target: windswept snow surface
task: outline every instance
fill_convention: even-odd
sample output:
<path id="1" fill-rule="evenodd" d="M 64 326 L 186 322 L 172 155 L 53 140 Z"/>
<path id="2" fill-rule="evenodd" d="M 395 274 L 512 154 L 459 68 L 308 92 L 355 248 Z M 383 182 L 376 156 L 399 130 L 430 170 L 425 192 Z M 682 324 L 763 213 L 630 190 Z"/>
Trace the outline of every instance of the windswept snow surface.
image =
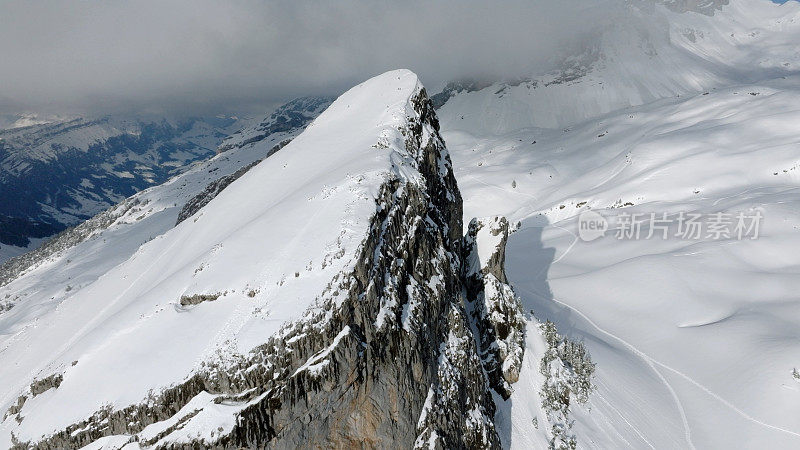
<path id="1" fill-rule="evenodd" d="M 537 320 L 553 320 L 562 334 L 585 341 L 596 364 L 596 387 L 587 405 L 571 405 L 579 446 L 586 448 L 797 448 L 800 444 L 800 382 L 792 373 L 800 364 L 800 85 L 800 4 L 775 5 L 765 0 L 734 0 L 713 15 L 672 12 L 661 6 L 635 20 L 604 29 L 594 46 L 567 59 L 562 72 L 518 83 L 499 83 L 477 92 L 455 94 L 442 108 L 439 115 L 464 201 L 465 219 L 503 215 L 520 227 L 508 240 L 506 271 L 530 318 L 523 369 L 509 401 L 498 400 L 497 428 L 507 448 L 545 448 L 548 428 L 538 397 L 543 380 L 538 368 L 545 344 L 532 329 Z M 122 407 L 143 400 L 149 392 L 180 381 L 205 362 L 230 363 L 304 311 L 335 274 L 349 267 L 373 209 L 376 191 L 390 167 L 404 174 L 400 132 L 409 99 L 420 86 L 412 72 L 394 71 L 369 81 L 344 94 L 297 139 L 240 178 L 191 218 L 172 228 L 181 206 L 213 180 L 262 157 L 274 143 L 262 142 L 231 149 L 164 185 L 140 193 L 142 203 L 90 239 L 41 263 L 0 290 L 0 299 L 16 306 L 0 315 L 0 412 L 5 412 L 35 379 L 63 373 L 62 385 L 26 400 L 21 425 L 11 417 L 0 424 L 0 447 L 10 445 L 12 431 L 19 440 L 34 440 L 83 418 L 107 404 Z M 578 215 L 590 209 L 615 224 L 621 214 L 760 213 L 763 217 L 758 239 L 714 238 L 705 232 L 696 239 L 656 237 L 618 240 L 611 229 L 604 237 L 587 243 L 578 238 Z M 205 406 L 209 401 L 200 394 L 187 407 L 203 406 L 202 429 L 230 426 L 232 410 Z M 181 296 L 220 294 L 216 300 L 181 307 Z M 109 437 L 95 445 L 123 446 L 125 437 Z M 144 433 L 152 437 L 170 423 L 152 424 Z"/>
<path id="2" fill-rule="evenodd" d="M 587 406 L 572 405 L 579 446 L 586 448 L 795 448 L 800 446 L 800 383 L 791 373 L 800 363 L 800 152 L 800 77 L 796 75 L 800 26 L 800 4 L 773 5 L 759 0 L 735 0 L 712 18 L 696 14 L 673 15 L 670 23 L 673 30 L 690 24 L 706 36 L 692 51 L 706 59 L 740 61 L 747 75 L 723 85 L 620 109 L 610 102 L 601 107 L 610 111 L 562 128 L 545 119 L 539 127 L 510 122 L 500 135 L 460 119 L 461 115 L 491 122 L 498 118 L 468 98 L 481 92 L 456 96 L 444 108 L 442 126 L 463 197 L 466 218 L 503 214 L 522 227 L 508 239 L 506 272 L 527 313 L 555 322 L 560 332 L 585 341 L 597 366 L 596 389 Z M 659 233 L 647 240 L 648 226 L 644 225 L 641 239 L 616 239 L 614 227 L 619 214 L 672 214 L 673 221 L 680 212 L 707 214 L 722 212 L 764 215 L 758 239 L 713 238 L 705 227 L 699 240 L 676 237 L 676 221 L 664 240 Z M 541 413 L 535 399 L 541 386 L 537 356 L 542 346 L 529 335 L 523 371 L 511 399 L 499 408 L 503 443 L 513 448 L 541 448 L 541 433 L 531 422 Z M 611 228 L 603 238 L 587 243 L 578 238 L 578 214 L 589 209 L 609 219 Z M 567 95 L 550 107 L 559 112 L 604 99 L 602 90 L 579 99 Z M 779 77 L 773 70 L 781 60 L 791 64 Z M 507 104 L 528 102 L 510 94 Z M 672 35 L 675 45 L 689 44 Z"/>
<path id="3" fill-rule="evenodd" d="M 64 300 L 92 283 L 108 271 L 129 258 L 144 244 L 173 228 L 181 208 L 191 199 L 202 192 L 213 181 L 232 174 L 241 168 L 266 157 L 275 145 L 295 136 L 304 130 L 303 126 L 295 129 L 264 137 L 256 143 L 240 146 L 196 165 L 165 183 L 145 190 L 134 195 L 121 204 L 110 209 L 108 213 L 114 220 L 110 225 L 93 230 L 87 240 L 57 252 L 39 261 L 26 270 L 22 276 L 0 288 L 0 312 L 6 304 L 12 306 L 13 310 L 0 314 L 0 343 L 5 336 L 10 336 L 26 327 L 39 316 L 55 308 Z M 0 344 L 0 353 L 5 345 Z M 232 139 L 228 142 L 238 142 Z"/>
<path id="4" fill-rule="evenodd" d="M 795 1 L 780 6 L 764 0 L 735 0 L 712 16 L 695 13 L 677 14 L 661 6 L 646 8 L 651 1 L 632 1 L 621 15 L 599 20 L 596 29 L 581 31 L 585 35 L 580 48 L 565 50 L 559 69 L 549 74 L 494 84 L 484 89 L 454 96 L 437 112 L 440 120 L 451 128 L 462 129 L 483 135 L 504 134 L 525 127 L 563 128 L 609 112 L 679 95 L 688 95 L 708 89 L 781 76 L 800 70 L 800 54 L 796 45 L 800 36 L 800 12 Z"/>
<path id="5" fill-rule="evenodd" d="M 396 150 L 405 148 L 401 130 L 412 111 L 409 99 L 422 88 L 415 74 L 401 69 L 381 75 L 348 91 L 289 145 L 259 164 L 222 192 L 194 216 L 137 249 L 133 255 L 99 277 L 48 302 L 36 292 L 0 318 L 0 410 L 5 411 L 36 377 L 41 379 L 53 373 L 63 373 L 62 385 L 27 400 L 23 408 L 21 425 L 9 418 L 0 427 L 0 447 L 9 447 L 12 432 L 21 441 L 35 440 L 85 418 L 106 403 L 118 408 L 144 400 L 148 392 L 181 381 L 204 362 L 228 363 L 266 340 L 281 324 L 301 315 L 337 273 L 348 267 L 366 234 L 380 186 L 391 172 L 412 177 L 414 173 L 406 173 L 403 156 Z M 181 296 L 221 294 L 218 299 L 181 307 Z M 54 290 L 59 281 L 39 278 L 29 287 L 35 291 Z M 172 214 L 155 220 L 176 219 Z"/>

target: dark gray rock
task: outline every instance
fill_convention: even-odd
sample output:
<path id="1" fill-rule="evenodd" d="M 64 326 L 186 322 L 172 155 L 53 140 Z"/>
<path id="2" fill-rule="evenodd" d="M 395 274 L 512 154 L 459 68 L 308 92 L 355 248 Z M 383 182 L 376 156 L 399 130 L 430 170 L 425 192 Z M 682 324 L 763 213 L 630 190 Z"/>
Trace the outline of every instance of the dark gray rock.
<path id="1" fill-rule="evenodd" d="M 34 397 L 52 388 L 58 388 L 63 380 L 63 376 L 60 372 L 56 374 L 53 374 L 39 380 L 35 379 L 30 386 L 31 393 Z"/>
<path id="2" fill-rule="evenodd" d="M 351 272 L 338 274 L 301 319 L 288 324 L 234 368 L 210 366 L 181 383 L 121 410 L 101 409 L 91 417 L 37 443 L 18 443 L 18 447 L 54 448 L 81 447 L 103 436 L 119 434 L 137 435 L 146 425 L 175 416 L 192 398 L 204 391 L 214 394 L 216 403 L 242 406 L 234 428 L 212 441 L 166 445 L 170 448 L 290 448 L 307 447 L 344 448 L 358 447 L 381 448 L 497 448 L 500 444 L 493 422 L 495 407 L 464 306 L 462 279 L 462 202 L 432 106 L 423 89 L 413 100 L 414 115 L 404 131 L 406 151 L 422 178 L 412 182 L 397 174 L 389 177 L 382 185 L 367 237 L 361 244 L 360 256 Z M 178 423 L 190 422 L 193 416 L 175 417 Z M 154 445 L 153 439 L 140 444 Z"/>
<path id="3" fill-rule="evenodd" d="M 211 301 L 215 301 L 222 295 L 218 293 L 213 294 L 203 294 L 185 295 L 180 297 L 179 304 L 182 306 L 187 306 L 196 305 L 204 302 Z"/>
<path id="4" fill-rule="evenodd" d="M 439 109 L 452 97 L 463 92 L 473 92 L 481 90 L 492 85 L 493 81 L 468 79 L 464 80 L 454 81 L 449 82 L 441 92 L 434 95 L 430 98 L 435 109 Z"/>
<path id="5" fill-rule="evenodd" d="M 492 388 L 504 398 L 508 398 L 513 391 L 510 385 L 518 381 L 524 354 L 525 323 L 521 304 L 508 283 L 505 272 L 505 249 L 509 232 L 509 224 L 505 217 L 492 217 L 483 219 L 472 219 L 464 243 L 465 264 L 464 275 L 467 298 L 467 310 L 478 331 L 477 341 L 481 358 Z M 485 248 L 483 252 L 479 251 L 479 247 Z"/>
<path id="6" fill-rule="evenodd" d="M 14 415 L 19 413 L 27 400 L 27 396 L 23 395 L 18 397 L 17 402 L 10 407 L 6 412 L 3 417 L 3 422 L 7 418 Z"/>

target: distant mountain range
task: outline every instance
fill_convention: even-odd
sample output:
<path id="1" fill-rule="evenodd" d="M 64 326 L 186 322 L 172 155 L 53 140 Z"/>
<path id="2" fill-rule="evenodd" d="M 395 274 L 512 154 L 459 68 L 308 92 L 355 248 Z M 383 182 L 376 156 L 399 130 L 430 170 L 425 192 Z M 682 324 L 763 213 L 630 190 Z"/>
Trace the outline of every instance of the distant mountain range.
<path id="1" fill-rule="evenodd" d="M 29 247 L 31 238 L 42 238 L 81 222 L 143 189 L 156 185 L 185 170 L 194 162 L 206 159 L 214 154 L 219 143 L 240 126 L 235 118 L 198 118 L 173 122 L 166 120 L 153 121 L 127 120 L 106 117 L 98 119 L 81 118 L 0 130 L 0 215 L 4 225 L 0 230 L 0 244 L 18 247 Z M 0 249 L 2 255 L 10 250 Z"/>
<path id="2" fill-rule="evenodd" d="M 44 239 L 66 228 L 80 223 L 143 189 L 158 185 L 185 171 L 195 163 L 206 160 L 217 153 L 250 145 L 269 137 L 279 139 L 288 137 L 315 117 L 330 103 L 330 98 L 308 97 L 286 103 L 261 121 L 245 120 L 234 117 L 208 117 L 179 120 L 121 119 L 116 117 L 41 120 L 35 116 L 18 116 L 13 128 L 0 130 L 0 262 L 36 246 Z"/>
<path id="3" fill-rule="evenodd" d="M 118 124 L 114 119 L 61 121 L 4 131 L 3 173 L 42 206 L 1 219 L 31 241 L 113 199 L 120 182 L 138 192 L 0 266 L 0 447 L 113 449 L 214 448 L 614 449 L 619 448 L 797 448 L 800 443 L 800 120 L 800 3 L 777 5 L 764 0 L 630 0 L 626 20 L 602 24 L 582 48 L 565 50 L 558 70 L 505 80 L 457 81 L 431 97 L 415 73 L 396 69 L 360 83 L 336 99 L 302 97 L 245 126 L 222 119 Z M 30 176 L 58 177 L 61 171 L 78 174 L 38 192 L 20 180 Z M 757 218 L 760 228 L 736 235 L 737 218 Z"/>

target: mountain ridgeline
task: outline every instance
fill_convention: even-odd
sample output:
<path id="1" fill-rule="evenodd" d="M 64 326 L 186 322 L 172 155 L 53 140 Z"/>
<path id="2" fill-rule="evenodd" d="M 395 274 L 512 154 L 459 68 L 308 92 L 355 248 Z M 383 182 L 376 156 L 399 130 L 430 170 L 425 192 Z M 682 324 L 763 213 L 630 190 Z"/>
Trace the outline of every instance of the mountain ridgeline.
<path id="1" fill-rule="evenodd" d="M 351 261 L 330 277 L 322 292 L 313 293 L 307 309 L 231 364 L 209 361 L 182 381 L 153 390 L 140 403 L 98 409 L 83 419 L 33 439 L 25 439 L 25 433 L 11 433 L 15 448 L 77 448 L 102 439 L 147 448 L 247 447 L 294 448 L 302 446 L 345 448 L 364 445 L 375 448 L 497 448 L 509 439 L 495 426 L 496 398 L 508 398 L 521 370 L 525 324 L 520 304 L 503 273 L 504 249 L 510 226 L 504 218 L 473 222 L 467 239 L 463 236 L 462 201 L 432 102 L 414 74 L 404 70 L 382 74 L 345 94 L 330 108 L 340 112 L 385 90 L 403 101 L 387 100 L 394 125 L 377 135 L 372 151 L 388 155 L 373 188 L 372 211 L 363 226 L 362 237 Z M 6 412 L 6 420 L 29 426 L 37 417 L 25 413 L 24 405 L 37 402 L 42 390 L 30 385 Z M 190 312 L 226 301 L 227 290 L 220 294 L 184 296 L 176 310 Z M 200 437 L 183 431 L 207 426 L 222 406 L 233 418 Z M 233 176 L 229 186 L 258 182 L 258 165 L 252 164 Z M 195 208 L 195 217 L 223 205 L 235 193 L 222 192 Z M 333 111 L 313 125 L 314 142 L 322 142 L 329 123 L 338 123 Z M 60 382 L 46 388 L 67 394 L 70 366 L 51 375 Z M 202 227 L 202 219 L 178 224 L 174 234 L 188 227 Z M 323 267 L 348 257 L 337 252 L 324 258 Z M 488 257 L 477 250 L 488 245 L 494 249 Z M 259 289 L 249 289 L 246 296 L 259 298 Z M 294 142 L 283 151 L 292 152 Z"/>
<path id="2" fill-rule="evenodd" d="M 0 449 L 318 448 L 601 449 L 612 448 L 796 448 L 798 444 L 800 324 L 800 255 L 797 125 L 800 121 L 800 56 L 792 44 L 800 38 L 800 3 L 759 0 L 628 0 L 598 18 L 587 39 L 561 52 L 551 68 L 502 80 L 460 80 L 430 98 L 413 72 L 394 70 L 357 85 L 336 99 L 301 98 L 223 140 L 216 153 L 163 183 L 143 190 L 0 267 Z M 585 241 L 582 222 L 604 218 L 606 235 Z M 757 237 L 735 236 L 735 219 L 750 216 Z M 688 237 L 684 215 L 703 217 L 703 233 Z M 52 159 L 52 141 L 42 141 L 26 158 Z M 24 231 L 32 236 L 48 233 L 37 221 Z M 100 141 L 83 131 L 73 135 L 78 143 Z M 730 234 L 712 232 L 727 216 Z M 32 116 L 26 125 L 43 126 Z"/>
<path id="3" fill-rule="evenodd" d="M 31 239 L 46 239 L 67 228 L 79 224 L 145 189 L 159 185 L 220 153 L 235 150 L 246 150 L 265 140 L 277 146 L 293 137 L 330 104 L 332 99 L 325 97 L 303 97 L 284 104 L 256 125 L 244 126 L 248 121 L 233 117 L 190 118 L 177 121 L 158 119 L 79 118 L 21 126 L 0 131 L 0 188 L 5 194 L 0 208 L 0 262 L 33 247 Z"/>

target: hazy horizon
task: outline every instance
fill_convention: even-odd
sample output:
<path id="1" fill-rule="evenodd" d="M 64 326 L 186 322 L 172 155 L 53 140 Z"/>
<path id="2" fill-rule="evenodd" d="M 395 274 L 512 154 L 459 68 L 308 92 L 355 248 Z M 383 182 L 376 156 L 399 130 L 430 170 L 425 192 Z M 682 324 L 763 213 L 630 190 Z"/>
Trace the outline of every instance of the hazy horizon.
<path id="1" fill-rule="evenodd" d="M 0 69 L 0 113 L 36 112 L 42 114 L 65 114 L 125 112 L 188 115 L 255 113 L 298 96 L 336 94 L 372 76 L 394 68 L 407 68 L 417 72 L 430 90 L 440 88 L 448 80 L 469 77 L 499 77 L 545 71 L 557 47 L 569 43 L 606 18 L 622 13 L 622 0 L 513 1 L 500 8 L 480 2 L 433 2 L 416 1 L 400 5 L 365 1 L 351 1 L 326 4 L 303 2 L 265 4 L 253 1 L 221 4 L 209 1 L 176 0 L 162 3 L 78 3 L 5 1 L 0 8 L 0 55 L 6 63 Z"/>

